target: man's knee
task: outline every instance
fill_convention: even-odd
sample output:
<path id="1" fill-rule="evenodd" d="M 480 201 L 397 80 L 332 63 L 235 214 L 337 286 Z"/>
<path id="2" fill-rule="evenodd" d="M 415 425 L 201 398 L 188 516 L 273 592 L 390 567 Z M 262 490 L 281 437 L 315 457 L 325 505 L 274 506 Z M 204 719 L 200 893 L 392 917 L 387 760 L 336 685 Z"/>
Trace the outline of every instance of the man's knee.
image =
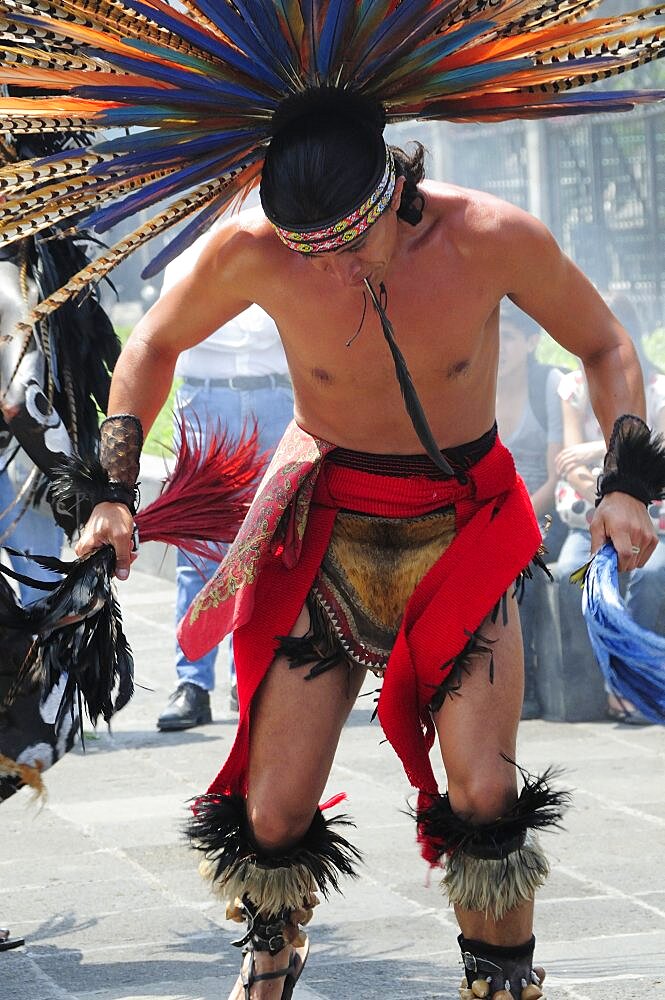
<path id="1" fill-rule="evenodd" d="M 311 825 L 315 810 L 303 808 L 301 804 L 287 805 L 277 805 L 269 801 L 252 803 L 248 806 L 249 822 L 255 839 L 261 848 L 270 851 L 291 847 L 305 836 Z"/>
<path id="2" fill-rule="evenodd" d="M 473 823 L 480 825 L 492 822 L 504 814 L 515 802 L 517 798 L 516 777 L 508 775 L 498 775 L 489 768 L 479 772 L 457 782 L 449 780 L 448 792 L 452 809 L 456 814 Z"/>

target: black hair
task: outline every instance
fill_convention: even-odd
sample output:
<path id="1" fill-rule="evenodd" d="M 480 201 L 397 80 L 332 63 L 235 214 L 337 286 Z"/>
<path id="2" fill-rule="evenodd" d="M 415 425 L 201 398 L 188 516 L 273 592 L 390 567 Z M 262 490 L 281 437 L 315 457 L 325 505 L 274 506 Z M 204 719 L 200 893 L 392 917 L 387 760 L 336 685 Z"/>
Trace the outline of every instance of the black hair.
<path id="1" fill-rule="evenodd" d="M 267 150 L 260 188 L 262 206 L 267 217 L 282 228 L 300 230 L 330 224 L 360 205 L 379 182 L 385 168 L 384 115 L 381 107 L 357 95 L 331 89 L 303 95 L 286 102 L 274 118 L 272 138 Z M 410 157 L 402 150 L 392 146 L 398 176 L 405 176 L 406 182 L 398 216 L 415 225 L 421 218 L 424 199 L 416 187 L 424 175 L 424 148 L 416 143 L 416 152 Z"/>

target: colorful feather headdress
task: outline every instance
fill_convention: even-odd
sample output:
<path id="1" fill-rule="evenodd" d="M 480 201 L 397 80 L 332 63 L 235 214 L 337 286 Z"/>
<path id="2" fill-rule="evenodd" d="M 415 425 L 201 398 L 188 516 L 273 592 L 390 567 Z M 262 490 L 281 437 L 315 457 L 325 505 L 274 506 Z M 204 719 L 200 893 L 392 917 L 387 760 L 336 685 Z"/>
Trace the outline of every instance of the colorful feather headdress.
<path id="1" fill-rule="evenodd" d="M 0 99 L 0 130 L 14 133 L 92 131 L 100 138 L 87 150 L 25 161 L 0 170 L 0 246 L 58 223 L 103 233 L 115 224 L 159 205 L 155 215 L 86 267 L 35 309 L 35 320 L 97 281 L 144 243 L 187 219 L 187 223 L 144 270 L 144 278 L 156 274 L 207 228 L 229 203 L 258 183 L 276 112 L 291 97 L 316 88 L 349 90 L 382 105 L 387 123 L 411 120 L 495 121 L 603 111 L 623 111 L 664 94 L 631 90 L 576 92 L 580 86 L 622 73 L 663 54 L 663 6 L 656 5 L 619 16 L 581 20 L 601 0 L 184 0 L 176 8 L 164 0 L 0 0 L 0 35 L 3 82 L 15 88 L 39 89 L 51 96 Z M 130 131 L 111 138 L 102 134 L 109 129 Z"/>

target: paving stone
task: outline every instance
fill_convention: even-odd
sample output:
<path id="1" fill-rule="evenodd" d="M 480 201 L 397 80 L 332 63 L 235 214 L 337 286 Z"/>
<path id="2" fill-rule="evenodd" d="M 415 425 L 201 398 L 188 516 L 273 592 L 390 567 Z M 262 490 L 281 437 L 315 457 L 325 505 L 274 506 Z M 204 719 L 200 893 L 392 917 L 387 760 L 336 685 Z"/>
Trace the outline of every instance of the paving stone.
<path id="1" fill-rule="evenodd" d="M 121 592 L 140 683 L 133 701 L 114 721 L 112 737 L 100 729 L 84 754 L 77 748 L 46 775 L 50 798 L 40 810 L 23 792 L 2 805 L 3 854 L 0 858 L 0 919 L 28 940 L 27 948 L 0 954 L 1 1000 L 225 1000 L 237 976 L 239 954 L 229 946 L 238 928 L 226 924 L 222 906 L 212 899 L 197 873 L 197 858 L 181 837 L 189 799 L 209 785 L 233 743 L 236 719 L 228 710 L 225 651 L 217 659 L 219 686 L 212 697 L 214 724 L 181 733 L 158 733 L 154 723 L 175 683 L 172 622 L 173 586 L 135 572 Z M 665 834 L 665 729 L 632 730 L 605 722 L 572 724 L 531 721 L 521 726 L 518 759 L 535 772 L 555 763 L 567 770 L 559 782 L 577 789 L 563 832 L 542 838 L 554 869 L 537 908 L 538 960 L 547 966 L 550 1000 L 639 1000 L 665 988 L 665 880 L 661 858 Z M 358 825 L 349 835 L 366 854 L 359 879 L 317 910 L 312 926 L 312 952 L 297 1000 L 456 1000 L 461 973 L 454 918 L 438 886 L 438 876 L 419 858 L 413 821 L 405 814 L 414 800 L 398 759 L 371 718 L 375 681 L 370 679 L 346 730 L 323 798 L 343 790 L 349 798 L 341 807 Z"/>

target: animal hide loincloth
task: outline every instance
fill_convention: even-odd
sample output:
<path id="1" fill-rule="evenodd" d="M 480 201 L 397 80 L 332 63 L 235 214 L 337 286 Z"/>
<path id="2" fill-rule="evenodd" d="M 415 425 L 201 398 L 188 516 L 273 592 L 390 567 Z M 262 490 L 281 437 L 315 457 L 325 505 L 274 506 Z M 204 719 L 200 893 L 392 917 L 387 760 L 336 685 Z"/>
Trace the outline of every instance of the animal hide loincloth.
<path id="1" fill-rule="evenodd" d="M 312 627 L 305 642 L 319 653 L 319 665 L 327 660 L 331 667 L 334 652 L 351 662 L 367 668 L 378 676 L 383 676 L 409 599 L 424 576 L 437 561 L 455 536 L 455 508 L 449 507 L 416 518 L 385 518 L 341 511 L 336 518 L 330 543 L 308 598 Z M 294 659 L 294 640 L 290 640 L 290 659 Z M 313 666 L 313 676 L 322 671 Z"/>

